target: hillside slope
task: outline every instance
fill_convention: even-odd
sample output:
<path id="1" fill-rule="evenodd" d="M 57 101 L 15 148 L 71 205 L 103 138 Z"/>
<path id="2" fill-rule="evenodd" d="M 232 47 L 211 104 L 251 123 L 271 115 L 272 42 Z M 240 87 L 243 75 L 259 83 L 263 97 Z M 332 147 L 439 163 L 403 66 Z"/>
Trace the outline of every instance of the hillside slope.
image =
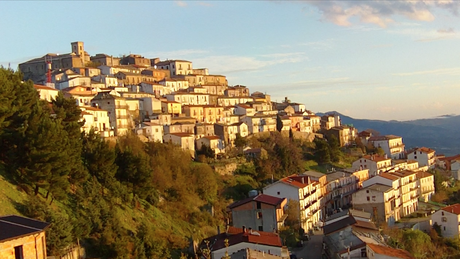
<path id="1" fill-rule="evenodd" d="M 386 121 L 378 120 L 356 119 L 339 113 L 343 124 L 351 124 L 360 131 L 367 129 L 373 129 L 379 132 L 383 135 L 392 134 L 402 136 L 407 149 L 414 147 L 418 147 L 425 146 L 434 149 L 439 153 L 442 153 L 446 155 L 452 155 L 460 153 L 460 134 L 457 133 L 460 128 L 460 116 L 444 116 L 435 118 L 423 119 L 408 121 Z"/>

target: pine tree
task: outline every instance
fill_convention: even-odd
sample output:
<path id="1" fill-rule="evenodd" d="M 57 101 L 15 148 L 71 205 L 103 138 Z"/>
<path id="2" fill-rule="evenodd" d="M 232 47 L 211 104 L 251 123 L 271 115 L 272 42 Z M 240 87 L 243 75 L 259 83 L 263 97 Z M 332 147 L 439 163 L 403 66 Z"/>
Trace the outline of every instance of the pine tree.
<path id="1" fill-rule="evenodd" d="M 87 180 L 89 175 L 86 169 L 83 165 L 82 155 L 83 147 L 81 128 L 85 123 L 81 120 L 81 109 L 78 107 L 74 98 L 65 98 L 60 91 L 55 100 L 52 101 L 52 108 L 57 119 L 60 119 L 62 125 L 67 134 L 66 142 L 67 162 L 70 166 L 69 179 L 70 183 L 81 183 Z"/>

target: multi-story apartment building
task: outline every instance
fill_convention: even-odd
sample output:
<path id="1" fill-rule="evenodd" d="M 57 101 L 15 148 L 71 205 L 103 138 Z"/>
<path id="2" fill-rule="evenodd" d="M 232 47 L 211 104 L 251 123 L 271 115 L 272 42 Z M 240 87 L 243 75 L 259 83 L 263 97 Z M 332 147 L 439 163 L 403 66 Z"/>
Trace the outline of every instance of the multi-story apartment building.
<path id="1" fill-rule="evenodd" d="M 287 216 L 284 212 L 284 209 L 287 204 L 287 199 L 283 198 L 280 198 L 264 194 L 260 194 L 235 202 L 228 206 L 231 211 L 231 220 L 234 227 L 242 228 L 243 227 L 250 228 L 259 231 L 263 231 L 270 232 L 277 231 L 284 226 L 284 222 Z"/>
<path id="2" fill-rule="evenodd" d="M 326 130 L 328 130 L 332 128 L 333 127 L 337 127 L 341 126 L 341 122 L 340 117 L 338 114 L 329 114 L 321 117 L 321 129 Z"/>
<path id="3" fill-rule="evenodd" d="M 347 126 L 336 126 L 338 127 L 333 127 L 325 131 L 325 135 L 329 138 L 329 137 L 334 136 L 338 140 L 341 147 L 350 145 L 355 142 L 358 132 L 356 128 Z"/>
<path id="4" fill-rule="evenodd" d="M 81 107 L 82 112 L 82 116 L 85 122 L 86 123 L 82 126 L 82 130 L 88 133 L 92 130 L 99 134 L 103 137 L 110 137 L 114 136 L 114 131 L 111 127 L 109 118 L 108 111 L 100 109 L 101 108 L 86 106 Z"/>
<path id="5" fill-rule="evenodd" d="M 318 225 L 321 219 L 321 199 L 322 199 L 320 182 L 315 181 L 311 181 L 309 177 L 305 175 L 291 175 L 280 180 L 270 185 L 266 186 L 263 190 L 264 193 L 272 196 L 297 201 L 299 204 L 299 219 L 301 227 L 306 231 L 307 231 Z"/>
<path id="6" fill-rule="evenodd" d="M 386 171 L 392 168 L 392 164 L 391 159 L 386 156 L 372 155 L 366 155 L 352 163 L 352 169 L 355 170 L 363 170 L 368 169 L 369 171 L 369 176 L 374 176 Z"/>
<path id="7" fill-rule="evenodd" d="M 98 91 L 89 86 L 77 86 L 73 87 L 69 87 L 62 90 L 64 96 L 68 98 L 72 97 L 76 100 L 76 104 L 79 106 L 91 106 L 91 100 L 97 95 Z"/>
<path id="8" fill-rule="evenodd" d="M 423 167 L 424 166 L 428 166 L 428 168 L 434 168 L 435 164 L 435 150 L 429 148 L 423 147 L 419 148 L 416 148 L 408 151 L 407 154 L 407 158 L 411 160 L 414 160 L 418 162 L 419 166 Z"/>
<path id="9" fill-rule="evenodd" d="M 417 179 L 418 183 L 417 183 L 419 190 L 419 200 L 424 202 L 428 202 L 435 193 L 434 175 L 430 173 L 421 171 L 422 172 L 417 172 Z"/>
<path id="10" fill-rule="evenodd" d="M 359 179 L 354 175 L 349 173 L 343 172 L 335 172 L 326 175 L 326 189 L 327 195 L 326 197 L 327 203 L 326 209 L 328 214 L 330 214 L 334 211 L 336 211 L 340 208 L 345 209 L 351 205 L 352 195 L 358 189 Z"/>
<path id="11" fill-rule="evenodd" d="M 395 190 L 390 186 L 382 184 L 376 183 L 361 189 L 356 192 L 352 194 L 352 200 L 353 208 L 357 210 L 363 210 L 367 212 L 371 213 L 372 217 L 375 222 L 388 222 L 391 226 L 396 221 L 397 221 L 401 218 L 400 209 L 401 205 L 400 196 L 397 190 Z"/>
<path id="12" fill-rule="evenodd" d="M 192 62 L 184 60 L 168 60 L 164 61 L 161 61 L 154 64 L 155 67 L 159 69 L 165 69 L 170 71 L 171 78 L 180 75 L 186 75 L 193 74 L 193 69 Z"/>
<path id="13" fill-rule="evenodd" d="M 417 177 L 417 172 L 405 170 L 395 172 L 389 173 L 381 173 L 381 174 L 371 178 L 363 183 L 364 188 L 368 187 L 374 184 L 380 184 L 392 187 L 394 192 L 393 191 L 396 200 L 395 204 L 400 204 L 400 205 L 393 215 L 397 221 L 401 217 L 406 216 L 414 212 L 418 209 L 418 200 L 420 196 L 420 189 L 419 180 Z M 428 186 L 428 180 L 424 186 L 424 187 Z M 355 203 L 353 200 L 353 206 Z"/>
<path id="14" fill-rule="evenodd" d="M 175 101 L 181 104 L 182 105 L 209 105 L 209 95 L 207 94 L 196 93 L 182 92 L 176 92 L 169 94 L 165 95 L 168 101 Z"/>
<path id="15" fill-rule="evenodd" d="M 120 58 L 111 56 L 104 54 L 99 53 L 94 56 L 91 56 L 90 59 L 93 62 L 97 64 L 108 66 L 116 66 L 120 65 Z"/>
<path id="16" fill-rule="evenodd" d="M 403 144 L 402 137 L 393 135 L 387 135 L 383 136 L 374 136 L 369 138 L 368 141 L 370 143 L 376 148 L 380 147 L 384 150 L 385 154 L 390 158 L 395 159 L 399 159 L 404 158 L 405 154 L 405 145 Z"/>
<path id="17" fill-rule="evenodd" d="M 56 97 L 58 94 L 59 90 L 52 88 L 47 86 L 34 84 L 34 88 L 35 88 L 39 95 L 39 98 L 48 102 L 52 102 L 51 101 L 56 99 Z"/>
<path id="18" fill-rule="evenodd" d="M 241 137 L 245 137 L 249 135 L 249 130 L 247 124 L 243 122 L 238 122 L 236 123 L 228 124 L 224 124 L 218 123 L 214 124 L 214 130 L 216 135 L 220 136 L 220 138 L 224 140 L 225 147 L 226 146 L 233 147 L 234 145 L 234 141 L 238 133 Z"/>
<path id="19" fill-rule="evenodd" d="M 146 58 L 143 57 L 143 56 L 135 54 L 131 54 L 127 56 L 123 56 L 120 61 L 120 64 L 125 65 L 133 65 L 149 67 L 150 65 L 150 59 Z"/>
<path id="20" fill-rule="evenodd" d="M 126 103 L 126 99 L 120 96 L 121 95 L 114 91 L 107 92 L 100 92 L 92 99 L 91 104 L 92 107 L 96 107 L 105 110 L 109 112 L 109 116 L 110 126 L 115 132 L 117 136 L 126 134 L 134 126 L 132 118 L 128 114 L 128 106 Z"/>

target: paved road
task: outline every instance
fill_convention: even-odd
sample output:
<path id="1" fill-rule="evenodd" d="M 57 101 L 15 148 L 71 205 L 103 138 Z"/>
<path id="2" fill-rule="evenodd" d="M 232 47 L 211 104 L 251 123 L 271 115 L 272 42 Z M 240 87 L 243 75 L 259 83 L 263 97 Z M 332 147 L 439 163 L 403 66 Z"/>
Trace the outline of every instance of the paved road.
<path id="1" fill-rule="evenodd" d="M 303 259 L 321 259 L 322 257 L 322 250 L 323 234 L 322 230 L 320 231 L 314 231 L 314 234 L 310 236 L 310 240 L 305 242 L 304 241 L 304 246 L 301 248 L 294 248 L 292 249 L 292 253 L 296 255 L 298 259 L 302 258 Z"/>

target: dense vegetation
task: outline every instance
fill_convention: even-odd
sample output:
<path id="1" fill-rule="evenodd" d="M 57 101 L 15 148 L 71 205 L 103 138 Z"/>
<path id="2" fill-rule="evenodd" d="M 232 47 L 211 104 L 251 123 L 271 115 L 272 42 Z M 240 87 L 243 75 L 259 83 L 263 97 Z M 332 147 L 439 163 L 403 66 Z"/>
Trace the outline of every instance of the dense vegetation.
<path id="1" fill-rule="evenodd" d="M 30 196 L 25 204 L 18 204 L 18 208 L 24 215 L 50 222 L 51 226 L 47 233 L 49 255 L 61 255 L 74 244 L 82 243 L 90 256 L 105 258 L 163 258 L 176 257 L 189 246 L 189 239 L 197 240 L 215 233 L 216 226 L 225 222 L 225 207 L 234 199 L 244 198 L 250 189 L 259 189 L 269 180 L 304 171 L 304 157 L 314 158 L 316 153 L 330 150 L 315 151 L 314 144 L 283 137 L 278 133 L 257 139 L 238 138 L 236 155 L 245 160 L 241 155 L 243 146 L 261 147 L 267 151 L 266 155 L 240 164 L 235 176 L 220 177 L 207 163 L 193 162 L 189 154 L 170 144 L 141 142 L 136 136 L 127 135 L 111 142 L 106 141 L 93 132 L 81 134 L 81 112 L 74 99 L 65 98 L 61 93 L 50 104 L 40 99 L 31 82 L 21 82 L 22 76 L 19 72 L 0 68 L 0 173 L 11 182 L 17 185 Z M 203 149 L 201 154 L 209 158 L 209 150 Z"/>

